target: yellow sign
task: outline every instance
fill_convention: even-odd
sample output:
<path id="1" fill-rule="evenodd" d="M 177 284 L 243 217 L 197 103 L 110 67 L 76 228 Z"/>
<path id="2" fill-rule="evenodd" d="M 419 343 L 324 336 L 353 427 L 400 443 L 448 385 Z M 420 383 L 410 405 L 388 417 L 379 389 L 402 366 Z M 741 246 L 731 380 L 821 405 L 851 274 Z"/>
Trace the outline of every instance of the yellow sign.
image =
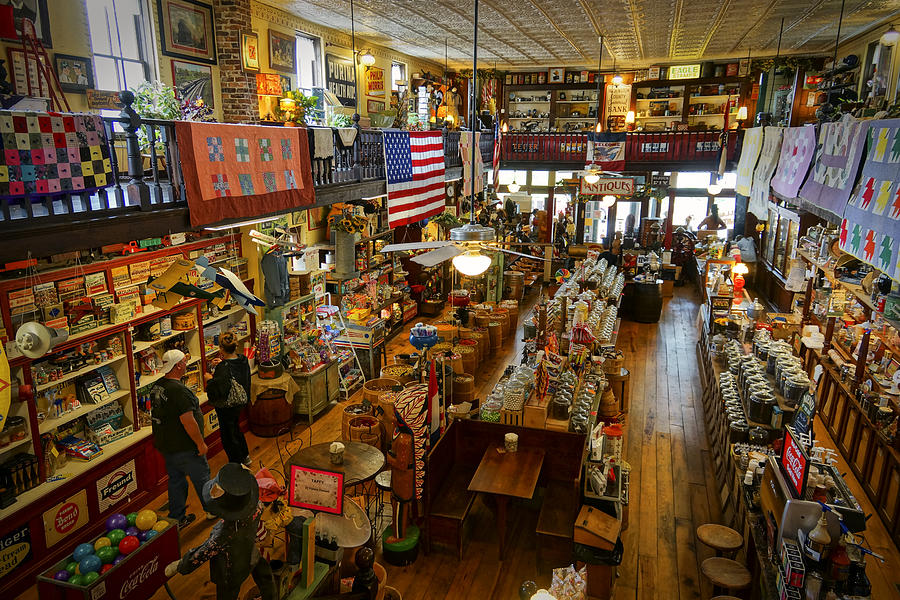
<path id="1" fill-rule="evenodd" d="M 384 70 L 376 67 L 367 67 L 365 75 L 366 85 L 366 94 L 370 96 L 381 97 L 385 96 L 385 91 Z"/>
<path id="2" fill-rule="evenodd" d="M 674 80 L 700 78 L 701 64 L 695 64 L 671 66 L 668 69 L 668 80 Z"/>
<path id="3" fill-rule="evenodd" d="M 46 544 L 48 548 L 65 538 L 71 533 L 87 524 L 88 520 L 87 492 L 83 489 L 64 501 L 43 513 L 43 520 Z"/>
<path id="4" fill-rule="evenodd" d="M 32 547 L 29 527 L 27 524 L 18 527 L 14 530 L 0 537 L 0 579 L 7 575 L 17 567 L 32 558 Z"/>

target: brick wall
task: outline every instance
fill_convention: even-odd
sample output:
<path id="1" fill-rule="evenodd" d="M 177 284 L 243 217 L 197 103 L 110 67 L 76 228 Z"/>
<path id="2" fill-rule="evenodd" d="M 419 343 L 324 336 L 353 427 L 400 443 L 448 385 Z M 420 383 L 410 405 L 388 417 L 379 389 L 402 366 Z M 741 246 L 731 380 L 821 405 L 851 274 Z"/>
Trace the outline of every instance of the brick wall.
<path id="1" fill-rule="evenodd" d="M 259 119 L 255 74 L 245 72 L 242 68 L 240 40 L 240 32 L 251 30 L 251 0 L 214 0 L 216 40 L 218 64 L 220 71 L 221 99 L 224 121 L 238 123 L 255 121 Z"/>

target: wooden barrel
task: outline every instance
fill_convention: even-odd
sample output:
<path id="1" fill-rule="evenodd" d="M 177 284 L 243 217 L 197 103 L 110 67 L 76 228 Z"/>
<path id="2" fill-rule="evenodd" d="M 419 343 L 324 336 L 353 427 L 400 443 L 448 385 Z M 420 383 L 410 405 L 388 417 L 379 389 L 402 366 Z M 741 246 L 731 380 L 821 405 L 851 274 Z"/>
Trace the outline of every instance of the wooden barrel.
<path id="1" fill-rule="evenodd" d="M 525 276 L 523 272 L 514 270 L 509 270 L 503 272 L 503 297 L 508 299 L 521 300 L 524 292 L 524 282 Z"/>
<path id="2" fill-rule="evenodd" d="M 433 323 L 437 330 L 437 335 L 442 338 L 447 342 L 451 342 L 457 335 L 458 327 L 451 323 L 443 322 Z"/>
<path id="3" fill-rule="evenodd" d="M 350 433 L 349 430 L 349 424 L 352 419 L 362 416 L 371 415 L 373 410 L 372 406 L 366 407 L 362 403 L 348 405 L 343 408 L 342 417 L 341 439 L 348 442 Z"/>
<path id="4" fill-rule="evenodd" d="M 441 368 L 441 365 L 445 365 L 453 370 L 454 373 L 461 373 L 465 372 L 463 365 L 462 358 L 460 354 L 454 352 L 450 356 L 444 355 L 439 355 L 435 357 L 437 364 L 437 368 Z"/>
<path id="5" fill-rule="evenodd" d="M 395 420 L 394 413 L 394 405 L 398 392 L 387 392 L 380 395 L 377 403 L 381 410 L 380 419 L 385 426 L 385 431 L 393 431 L 393 425 Z"/>
<path id="6" fill-rule="evenodd" d="M 400 384 L 404 384 L 414 380 L 415 376 L 413 367 L 408 365 L 394 364 L 392 365 L 387 365 L 381 369 L 381 374 L 382 378 L 388 378 L 397 380 Z"/>
<path id="7" fill-rule="evenodd" d="M 476 357 L 474 348 L 470 345 L 457 344 L 454 348 L 454 352 L 460 354 L 462 359 L 463 369 L 464 373 L 474 373 L 478 362 Z"/>
<path id="8" fill-rule="evenodd" d="M 453 393 L 456 395 L 457 391 L 466 393 L 470 392 L 474 392 L 474 376 L 463 372 L 462 374 L 458 374 L 453 377 Z"/>
<path id="9" fill-rule="evenodd" d="M 498 321 L 491 321 L 488 326 L 488 330 L 491 350 L 495 352 L 501 348 L 503 343 L 502 324 Z"/>
<path id="10" fill-rule="evenodd" d="M 481 361 L 480 354 L 479 344 L 477 339 L 464 339 L 460 341 L 460 346 L 465 346 L 470 347 L 472 351 L 473 359 L 476 365 Z M 466 364 L 465 360 L 465 356 L 463 353 L 464 368 Z M 466 372 L 475 373 L 475 370 Z"/>
<path id="11" fill-rule="evenodd" d="M 488 327 L 491 320 L 491 313 L 487 311 L 477 311 L 475 315 L 475 322 L 476 326 L 481 327 Z"/>
<path id="12" fill-rule="evenodd" d="M 452 404 L 460 404 L 464 402 L 474 402 L 475 394 L 474 388 L 471 392 L 458 391 L 454 388 L 452 396 Z"/>
<path id="13" fill-rule="evenodd" d="M 499 308 L 494 311 L 494 320 L 500 322 L 502 331 L 503 339 L 507 340 L 511 338 L 510 333 L 510 323 L 508 311 L 507 309 Z"/>
<path id="14" fill-rule="evenodd" d="M 378 419 L 370 415 L 351 418 L 348 425 L 349 431 L 349 441 L 361 442 L 382 450 L 382 427 Z"/>
<path id="15" fill-rule="evenodd" d="M 440 342 L 436 344 L 426 351 L 426 358 L 429 360 L 433 359 L 436 356 L 448 351 L 452 351 L 453 345 L 451 342 L 447 341 L 448 342 Z"/>
<path id="16" fill-rule="evenodd" d="M 479 362 L 487 359 L 490 345 L 488 332 L 486 328 L 478 328 L 473 333 L 473 337 L 478 343 Z"/>
<path id="17" fill-rule="evenodd" d="M 518 324 L 519 309 L 517 301 L 507 300 L 501 302 L 501 307 L 506 309 L 508 312 L 510 324 L 510 331 L 515 332 L 517 328 Z"/>
<path id="18" fill-rule="evenodd" d="M 383 377 L 366 381 L 363 386 L 363 398 L 373 404 L 377 402 L 379 396 L 385 392 L 391 391 L 396 386 L 400 386 L 401 382 L 396 379 L 387 377 Z"/>
<path id="19" fill-rule="evenodd" d="M 286 394 L 283 390 L 271 389 L 257 395 L 255 400 L 249 407 L 248 413 L 250 430 L 254 434 L 261 437 L 275 437 L 290 430 L 293 414 L 292 405 L 286 398 Z"/>
<path id="20" fill-rule="evenodd" d="M 624 355 L 620 350 L 616 350 L 607 355 L 603 364 L 603 369 L 605 373 L 612 374 L 619 374 L 624 365 Z"/>

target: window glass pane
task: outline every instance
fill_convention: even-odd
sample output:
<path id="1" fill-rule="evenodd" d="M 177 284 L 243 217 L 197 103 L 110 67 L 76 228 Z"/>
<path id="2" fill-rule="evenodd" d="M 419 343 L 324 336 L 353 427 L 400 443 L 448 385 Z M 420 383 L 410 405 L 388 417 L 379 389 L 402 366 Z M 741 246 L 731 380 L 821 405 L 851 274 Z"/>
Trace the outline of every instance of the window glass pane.
<path id="1" fill-rule="evenodd" d="M 498 177 L 500 185 L 507 185 L 513 182 L 515 176 L 515 172 L 510 170 L 500 170 L 499 173 L 499 177 Z"/>
<path id="2" fill-rule="evenodd" d="M 676 176 L 675 188 L 685 188 L 704 189 L 709 185 L 710 179 L 710 172 L 678 172 Z"/>
<path id="3" fill-rule="evenodd" d="M 725 222 L 727 229 L 734 229 L 735 203 L 735 198 L 723 198 L 715 200 L 715 203 L 718 208 L 720 218 Z"/>
<path id="4" fill-rule="evenodd" d="M 723 176 L 719 181 L 720 184 L 723 189 L 734 189 L 736 184 L 736 172 L 726 172 Z"/>
<path id="5" fill-rule="evenodd" d="M 123 61 L 124 78 L 123 85 L 123 89 L 128 88 L 132 88 L 147 80 L 144 69 L 143 64 L 137 62 L 127 61 Z M 211 97 L 211 89 L 209 92 Z M 204 94 L 208 93 L 205 90 Z"/>
<path id="6" fill-rule="evenodd" d="M 391 72 L 391 89 L 394 91 L 398 91 L 401 86 L 405 86 L 407 84 L 406 71 L 406 65 L 402 63 L 392 63 Z"/>
<path id="7" fill-rule="evenodd" d="M 94 60 L 95 78 L 97 89 L 116 91 L 121 89 L 114 59 L 96 56 Z"/>
<path id="8" fill-rule="evenodd" d="M 140 22 L 140 6 L 136 0 L 116 0 L 114 4 L 115 8 L 115 14 L 118 25 L 118 35 L 113 31 L 114 47 L 118 46 L 120 50 L 119 55 L 125 58 L 140 59 L 139 36 L 137 29 Z"/>
<path id="9" fill-rule="evenodd" d="M 599 201 L 588 201 L 585 207 L 585 242 L 601 243 L 603 242 L 607 232 L 608 213 L 607 209 L 602 208 Z"/>
<path id="10" fill-rule="evenodd" d="M 570 179 L 574 176 L 572 172 L 557 171 L 555 174 L 555 181 Z"/>
<path id="11" fill-rule="evenodd" d="M 310 89 L 318 85 L 319 77 L 318 64 L 319 66 L 318 51 L 318 39 L 302 35 L 297 35 L 297 59 L 298 89 Z"/>
<path id="12" fill-rule="evenodd" d="M 691 230 L 695 230 L 706 215 L 708 202 L 708 197 L 694 197 L 680 196 L 675 198 L 673 217 L 673 227 L 682 226 L 686 226 Z M 732 204 L 732 222 L 733 220 L 733 202 Z"/>
<path id="13" fill-rule="evenodd" d="M 547 194 L 531 194 L 532 204 L 532 210 L 536 209 L 540 210 L 544 210 L 546 206 L 547 200 Z"/>
<path id="14" fill-rule="evenodd" d="M 91 45 L 94 53 L 112 54 L 112 47 L 110 37 L 110 30 L 109 23 L 113 23 L 113 10 L 111 0 L 88 0 L 86 5 L 91 38 Z M 113 89 L 111 88 L 101 88 L 104 89 Z"/>
<path id="15" fill-rule="evenodd" d="M 515 171 L 515 181 L 521 185 L 526 185 L 528 175 L 528 171 L 522 170 L 520 171 Z"/>
<path id="16" fill-rule="evenodd" d="M 615 231 L 625 234 L 637 231 L 640 222 L 641 212 L 641 202 L 630 202 L 620 201 L 616 203 Z"/>
<path id="17" fill-rule="evenodd" d="M 549 171 L 532 171 L 532 175 L 531 184 L 539 186 L 545 186 L 549 185 Z"/>
<path id="18" fill-rule="evenodd" d="M 556 215 L 565 213 L 571 200 L 571 196 L 568 194 L 562 194 L 558 193 L 554 195 L 554 211 Z"/>

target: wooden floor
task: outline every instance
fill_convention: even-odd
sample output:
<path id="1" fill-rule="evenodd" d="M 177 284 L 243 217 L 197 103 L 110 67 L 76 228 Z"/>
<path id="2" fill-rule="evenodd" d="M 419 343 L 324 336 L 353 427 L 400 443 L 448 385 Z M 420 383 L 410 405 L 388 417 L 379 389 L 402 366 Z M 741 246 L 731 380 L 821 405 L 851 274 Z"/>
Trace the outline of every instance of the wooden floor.
<path id="1" fill-rule="evenodd" d="M 614 599 L 709 599 L 712 592 L 699 575 L 699 564 L 712 553 L 694 541 L 697 525 L 720 521 L 721 514 L 704 427 L 695 350 L 698 303 L 694 287 L 676 288 L 675 297 L 667 300 L 659 324 L 622 323 L 618 339 L 631 375 L 631 409 L 628 416 L 624 458 L 632 465 L 628 530 L 623 533 L 625 552 L 614 594 Z M 550 567 L 566 565 L 536 565 L 535 529 L 540 503 L 539 496 L 531 501 L 511 504 L 507 560 L 497 561 L 496 532 L 491 511 L 478 499 L 466 525 L 463 560 L 458 560 L 454 549 L 437 546 L 429 556 L 422 554 L 412 566 L 401 568 L 388 566 L 388 584 L 398 589 L 405 600 L 454 600 L 460 598 L 515 600 L 522 581 L 535 580 L 543 588 L 550 584 Z M 869 571 L 875 599 L 900 597 L 894 584 L 900 580 L 900 556 L 876 517 L 871 519 L 868 539 L 874 550 L 888 555 L 889 563 L 883 566 L 870 562 Z M 293 435 L 305 444 L 331 441 L 340 438 L 340 409 L 337 405 L 318 418 L 311 428 L 298 424 Z M 206 567 L 187 577 L 176 576 L 169 584 L 176 598 L 196 600 L 214 597 L 215 589 L 209 581 Z M 493 387 L 507 364 L 518 359 L 522 344 L 518 341 L 506 345 L 503 353 L 479 367 L 485 375 L 480 384 L 479 398 Z M 276 440 L 247 435 L 255 463 L 281 467 Z M 204 540 L 211 522 L 199 521 L 182 533 L 181 548 L 191 548 Z M 413 350 L 400 335 L 388 344 L 388 356 Z M 222 452 L 210 461 L 214 473 L 225 460 Z M 855 482 L 849 484 L 859 499 L 866 498 Z M 200 507 L 191 490 L 191 506 L 199 515 Z M 162 589 L 152 598 L 159 600 L 169 598 Z M 526 298 L 526 307 L 534 303 L 536 293 Z M 151 506 L 161 506 L 166 500 L 162 496 Z M 26 598 L 38 598 L 35 589 Z"/>

